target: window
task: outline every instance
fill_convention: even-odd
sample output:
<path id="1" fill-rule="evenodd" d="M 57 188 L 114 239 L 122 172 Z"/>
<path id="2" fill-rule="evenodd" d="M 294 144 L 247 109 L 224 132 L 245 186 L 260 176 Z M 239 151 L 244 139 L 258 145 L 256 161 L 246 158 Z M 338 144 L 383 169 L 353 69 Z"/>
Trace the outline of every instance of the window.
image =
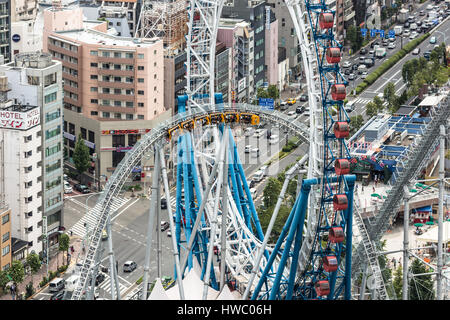
<path id="1" fill-rule="evenodd" d="M 144 115 L 138 115 L 138 119 L 144 119 Z"/>
<path id="2" fill-rule="evenodd" d="M 121 119 L 121 113 L 115 113 L 114 116 L 114 118 L 119 119 Z"/>
<path id="3" fill-rule="evenodd" d="M 122 56 L 121 52 L 114 52 L 114 58 L 121 58 Z"/>
<path id="4" fill-rule="evenodd" d="M 93 80 L 97 80 L 98 78 L 98 76 L 96 75 L 90 75 L 90 79 Z"/>
<path id="5" fill-rule="evenodd" d="M 98 88 L 96 87 L 90 87 L 90 91 L 93 92 L 98 92 Z"/>
<path id="6" fill-rule="evenodd" d="M 127 101 L 126 103 L 126 107 L 133 107 L 133 102 L 131 101 Z"/>
<path id="7" fill-rule="evenodd" d="M 157 87 L 155 85 L 154 87 L 154 91 L 157 91 Z"/>
<path id="8" fill-rule="evenodd" d="M 142 90 L 138 90 L 138 95 L 144 95 L 144 91 Z"/>
<path id="9" fill-rule="evenodd" d="M 7 232 L 2 236 L 2 242 L 7 242 L 10 238 L 10 234 L 11 233 Z"/>
<path id="10" fill-rule="evenodd" d="M 109 94 L 110 93 L 110 89 L 108 88 L 103 88 L 103 90 L 102 90 L 104 94 Z"/>
<path id="11" fill-rule="evenodd" d="M 138 54 L 138 59 L 144 59 L 144 54 Z"/>
<path id="12" fill-rule="evenodd" d="M 110 106 L 111 104 L 110 105 L 110 100 L 107 100 L 103 99 L 102 101 L 102 105 Z"/>
<path id="13" fill-rule="evenodd" d="M 5 223 L 9 222 L 9 213 L 5 215 L 2 217 L 2 225 L 7 224 Z"/>
<path id="14" fill-rule="evenodd" d="M 92 99 L 89 101 L 93 104 L 98 104 L 98 99 Z"/>
<path id="15" fill-rule="evenodd" d="M 106 51 L 103 51 L 102 54 L 103 57 L 110 57 L 110 52 Z"/>
<path id="16" fill-rule="evenodd" d="M 25 203 L 27 203 L 32 202 L 33 198 L 34 197 L 30 196 L 25 198 Z"/>
<path id="17" fill-rule="evenodd" d="M 61 160 L 59 159 L 57 160 L 52 162 L 46 165 L 46 173 L 48 173 L 58 169 L 61 168 Z"/>
<path id="18" fill-rule="evenodd" d="M 87 130 L 85 128 L 81 127 L 80 126 L 80 131 L 82 139 L 85 139 L 86 141 L 87 134 Z"/>
<path id="19" fill-rule="evenodd" d="M 114 78 L 114 82 L 121 82 L 121 77 L 119 76 L 115 76 Z"/>
<path id="20" fill-rule="evenodd" d="M 119 101 L 115 100 L 114 102 L 114 106 L 119 107 L 121 107 L 122 104 L 121 101 Z"/>
<path id="21" fill-rule="evenodd" d="M 110 64 L 108 63 L 103 63 L 102 66 L 103 69 L 110 69 Z"/>
<path id="22" fill-rule="evenodd" d="M 45 95 L 44 99 L 45 103 L 50 103 L 56 100 L 57 98 L 57 93 L 55 92 L 53 93 L 51 93 L 47 95 Z"/>
<path id="23" fill-rule="evenodd" d="M 3 248 L 2 249 L 2 256 L 3 256 L 7 255 L 10 251 L 10 245 L 8 245 Z"/>
<path id="24" fill-rule="evenodd" d="M 54 137 L 60 134 L 61 133 L 61 129 L 59 124 L 57 127 L 51 130 L 46 130 L 46 140 Z"/>
<path id="25" fill-rule="evenodd" d="M 91 111 L 91 115 L 93 116 L 97 116 L 98 115 L 98 111 Z"/>
<path id="26" fill-rule="evenodd" d="M 59 143 L 51 147 L 47 147 L 46 150 L 46 157 L 50 156 L 60 151 L 61 151 L 61 143 Z"/>
<path id="27" fill-rule="evenodd" d="M 28 188 L 32 186 L 32 181 L 29 181 L 24 183 L 26 189 L 27 188 Z"/>
<path id="28" fill-rule="evenodd" d="M 114 89 L 114 94 L 119 95 L 122 93 L 122 90 L 117 88 Z"/>
<path id="29" fill-rule="evenodd" d="M 126 65 L 126 70 L 129 71 L 133 71 L 134 69 L 133 65 Z"/>
<path id="30" fill-rule="evenodd" d="M 108 112 L 102 112 L 102 117 L 105 118 L 110 118 L 110 113 Z"/>
<path id="31" fill-rule="evenodd" d="M 144 107 L 144 103 L 140 102 L 138 102 L 138 107 Z"/>
<path id="32" fill-rule="evenodd" d="M 98 56 L 98 51 L 91 50 L 90 53 L 90 54 L 94 56 Z"/>
<path id="33" fill-rule="evenodd" d="M 144 83 L 144 78 L 138 78 L 138 82 L 140 83 Z"/>
<path id="34" fill-rule="evenodd" d="M 135 56 L 134 55 L 133 53 L 126 53 L 126 58 L 131 59 Z"/>
<path id="35" fill-rule="evenodd" d="M 144 69 L 144 66 L 138 66 L 138 70 L 141 71 L 145 70 Z"/>
<path id="36" fill-rule="evenodd" d="M 121 65 L 119 64 L 114 64 L 114 70 L 121 70 Z"/>
<path id="37" fill-rule="evenodd" d="M 56 111 L 47 113 L 46 116 L 46 122 L 48 122 L 58 118 L 60 118 L 61 114 L 61 112 L 59 108 Z"/>
<path id="38" fill-rule="evenodd" d="M 126 114 L 126 119 L 129 120 L 133 120 L 133 114 Z"/>
<path id="39" fill-rule="evenodd" d="M 98 64 L 94 62 L 91 62 L 90 65 L 92 67 L 98 67 Z"/>

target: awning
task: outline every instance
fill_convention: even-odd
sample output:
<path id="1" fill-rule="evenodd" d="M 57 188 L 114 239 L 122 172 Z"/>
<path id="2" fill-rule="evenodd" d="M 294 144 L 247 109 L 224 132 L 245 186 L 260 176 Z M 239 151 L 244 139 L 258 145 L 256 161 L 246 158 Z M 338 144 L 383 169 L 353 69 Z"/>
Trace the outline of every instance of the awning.
<path id="1" fill-rule="evenodd" d="M 415 210 L 417 212 L 432 212 L 432 207 L 430 206 L 425 206 L 423 207 L 419 207 L 421 208 L 412 209 Z"/>

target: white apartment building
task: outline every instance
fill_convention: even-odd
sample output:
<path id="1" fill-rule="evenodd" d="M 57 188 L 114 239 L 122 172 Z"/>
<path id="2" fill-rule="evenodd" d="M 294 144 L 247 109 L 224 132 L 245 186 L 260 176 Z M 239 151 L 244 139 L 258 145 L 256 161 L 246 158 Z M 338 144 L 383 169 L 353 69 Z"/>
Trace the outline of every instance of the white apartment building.
<path id="1" fill-rule="evenodd" d="M 62 70 L 61 62 L 52 59 L 50 54 L 37 52 L 39 53 L 22 53 L 15 56 L 13 61 L 0 67 L 8 79 L 9 90 L 6 97 L 16 104 L 38 106 L 40 111 L 40 121 L 42 133 L 37 137 L 33 135 L 33 139 L 39 140 L 41 147 L 40 159 L 41 165 L 38 170 L 33 170 L 38 171 L 41 177 L 42 191 L 41 195 L 38 199 L 39 205 L 42 209 L 42 214 L 47 217 L 47 226 L 51 246 L 57 244 L 58 232 L 63 225 L 63 141 Z"/>
<path id="2" fill-rule="evenodd" d="M 42 160 L 40 110 L 39 106 L 12 104 L 8 102 L 7 106 L 0 107 L 0 177 L 1 191 L 11 210 L 10 216 L 11 226 L 11 236 L 28 242 L 28 252 L 34 252 L 38 254 L 43 250 L 41 239 L 42 231 Z"/>

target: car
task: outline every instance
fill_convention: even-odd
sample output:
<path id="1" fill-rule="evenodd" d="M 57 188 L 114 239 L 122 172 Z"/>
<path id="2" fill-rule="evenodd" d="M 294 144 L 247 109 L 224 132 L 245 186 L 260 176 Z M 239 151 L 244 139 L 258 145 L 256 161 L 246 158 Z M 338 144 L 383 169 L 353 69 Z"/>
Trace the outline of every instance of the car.
<path id="1" fill-rule="evenodd" d="M 284 101 L 280 103 L 280 110 L 286 110 L 288 109 L 288 105 L 286 101 Z"/>
<path id="2" fill-rule="evenodd" d="M 439 48 L 440 47 L 437 43 L 433 48 L 433 50 Z"/>
<path id="3" fill-rule="evenodd" d="M 371 43 L 370 47 L 373 49 L 375 46 L 376 45 L 380 45 L 379 41 L 375 41 Z"/>
<path id="4" fill-rule="evenodd" d="M 296 113 L 301 114 L 303 111 L 304 113 L 305 107 L 304 106 L 300 106 L 296 108 Z"/>
<path id="5" fill-rule="evenodd" d="M 168 231 L 167 234 L 168 237 L 171 237 L 172 235 L 170 231 Z"/>
<path id="6" fill-rule="evenodd" d="M 424 16 L 425 14 L 425 13 L 422 9 L 419 13 L 420 16 Z"/>
<path id="7" fill-rule="evenodd" d="M 355 71 L 357 70 L 359 65 L 358 64 L 354 64 L 352 67 L 352 70 Z"/>
<path id="8" fill-rule="evenodd" d="M 418 47 L 416 47 L 412 52 L 413 55 L 418 55 L 420 52 L 420 48 Z"/>
<path id="9" fill-rule="evenodd" d="M 297 113 L 294 111 L 290 111 L 286 114 L 289 116 L 290 116 L 290 117 L 295 115 Z"/>
<path id="10" fill-rule="evenodd" d="M 408 37 L 410 34 L 409 30 L 405 30 L 403 33 L 403 37 Z"/>
<path id="11" fill-rule="evenodd" d="M 97 275 L 95 283 L 95 286 L 97 286 L 105 280 L 105 274 L 101 272 L 100 271 Z"/>
<path id="12" fill-rule="evenodd" d="M 420 20 L 419 19 L 416 23 L 417 26 L 421 26 L 423 22 Z"/>
<path id="13" fill-rule="evenodd" d="M 255 131 L 255 136 L 258 138 L 262 136 L 266 130 L 267 129 L 258 129 L 256 130 Z"/>
<path id="14" fill-rule="evenodd" d="M 161 227 L 160 227 L 162 232 L 168 229 L 170 226 L 169 222 L 165 221 L 161 221 Z"/>
<path id="15" fill-rule="evenodd" d="M 302 94 L 300 97 L 300 101 L 304 102 L 307 101 L 308 101 L 308 95 L 306 94 Z"/>
<path id="16" fill-rule="evenodd" d="M 360 56 L 359 59 L 360 64 L 362 61 L 363 63 L 366 58 L 363 56 Z"/>
<path id="17" fill-rule="evenodd" d="M 129 260 L 130 261 L 126 261 L 123 266 L 123 272 L 130 272 L 134 271 L 137 267 L 137 266 L 136 262 Z"/>
<path id="18" fill-rule="evenodd" d="M 424 58 L 428 60 L 430 59 L 431 52 L 429 51 L 427 51 L 423 53 Z"/>
<path id="19" fill-rule="evenodd" d="M 367 53 L 367 49 L 366 48 L 362 48 L 360 51 L 361 56 L 362 55 L 365 55 Z"/>
<path id="20" fill-rule="evenodd" d="M 389 42 L 394 43 L 396 39 L 395 37 L 390 37 L 389 40 Z"/>
<path id="21" fill-rule="evenodd" d="M 385 39 L 383 39 L 382 44 L 384 46 L 388 46 L 389 42 L 389 40 Z"/>
<path id="22" fill-rule="evenodd" d="M 412 32 L 410 36 L 409 37 L 410 40 L 412 40 L 416 38 L 418 34 L 416 33 L 418 32 Z"/>
<path id="23" fill-rule="evenodd" d="M 343 68 L 348 68 L 352 66 L 351 62 L 349 61 L 344 61 L 342 65 Z"/>
<path id="24" fill-rule="evenodd" d="M 370 56 L 373 56 L 375 52 L 374 50 L 370 50 L 369 53 Z"/>
<path id="25" fill-rule="evenodd" d="M 296 103 L 296 99 L 295 98 L 291 98 L 286 101 L 286 102 L 288 105 L 292 105 Z"/>
<path id="26" fill-rule="evenodd" d="M 350 69 L 346 69 L 344 72 L 345 75 L 347 75 L 351 74 L 352 70 Z"/>
<path id="27" fill-rule="evenodd" d="M 260 152 L 259 148 L 253 148 L 251 151 L 253 157 L 257 157 L 255 158 L 259 157 L 260 153 Z"/>
<path id="28" fill-rule="evenodd" d="M 63 180 L 65 181 L 69 181 L 69 178 L 67 174 L 63 174 Z"/>
<path id="29" fill-rule="evenodd" d="M 407 20 L 404 24 L 404 28 L 409 29 L 410 25 L 410 24 Z"/>
<path id="30" fill-rule="evenodd" d="M 393 49 L 397 46 L 394 45 L 396 44 L 392 42 L 390 44 L 389 42 L 388 49 Z"/>
<path id="31" fill-rule="evenodd" d="M 73 191 L 73 189 L 71 185 L 66 181 L 64 181 L 64 193 L 67 194 L 72 193 Z"/>
<path id="32" fill-rule="evenodd" d="M 246 153 L 250 153 L 252 146 L 250 145 L 246 145 L 244 149 L 245 154 Z"/>
<path id="33" fill-rule="evenodd" d="M 167 200 L 165 198 L 161 198 L 161 209 L 167 209 Z"/>
<path id="34" fill-rule="evenodd" d="M 108 235 L 106 229 L 103 229 L 102 232 L 102 238 L 101 236 L 102 241 L 104 241 L 108 239 Z"/>
<path id="35" fill-rule="evenodd" d="M 356 78 L 355 74 L 353 73 L 351 73 L 348 78 L 350 80 L 355 80 Z"/>
<path id="36" fill-rule="evenodd" d="M 50 300 L 63 300 L 63 299 L 65 292 L 64 290 L 57 292 L 53 294 L 50 298 Z"/>
<path id="37" fill-rule="evenodd" d="M 432 36 L 429 41 L 431 45 L 432 44 L 435 44 L 436 42 L 436 37 L 434 36 Z"/>
<path id="38" fill-rule="evenodd" d="M 361 79 L 365 79 L 367 77 L 368 73 L 369 72 L 364 71 L 361 75 Z"/>
<path id="39" fill-rule="evenodd" d="M 433 10 L 433 7 L 430 3 L 428 6 L 427 4 L 426 10 Z"/>
<path id="40" fill-rule="evenodd" d="M 86 185 L 82 184 L 75 184 L 74 186 L 75 190 L 76 190 L 84 194 L 86 194 L 91 192 L 89 188 Z"/>

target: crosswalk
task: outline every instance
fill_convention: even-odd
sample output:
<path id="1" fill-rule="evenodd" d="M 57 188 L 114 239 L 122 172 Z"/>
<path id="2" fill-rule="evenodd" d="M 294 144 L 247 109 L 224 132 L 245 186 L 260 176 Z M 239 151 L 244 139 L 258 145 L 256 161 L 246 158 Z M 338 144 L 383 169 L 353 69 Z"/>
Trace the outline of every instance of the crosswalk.
<path id="1" fill-rule="evenodd" d="M 75 203 L 83 208 L 88 211 L 74 226 L 69 229 L 69 233 L 71 231 L 78 236 L 85 237 L 86 231 L 85 222 L 90 231 L 96 226 L 100 211 L 101 204 L 96 204 L 95 208 L 91 208 L 84 203 L 72 197 L 66 199 Z M 116 211 L 131 199 L 117 197 L 113 201 L 111 209 L 111 213 Z"/>
<path id="2" fill-rule="evenodd" d="M 110 274 L 105 274 L 105 278 L 103 282 L 99 284 L 97 288 L 102 290 L 110 295 L 111 295 L 111 277 L 108 275 Z M 119 288 L 120 294 L 122 297 L 124 293 L 131 285 L 131 283 L 120 277 L 119 278 Z M 121 282 L 124 281 L 126 282 L 126 285 Z"/>
<path id="3" fill-rule="evenodd" d="M 354 100 L 355 106 L 356 104 L 360 105 L 364 105 L 364 106 L 368 103 L 374 100 L 371 98 L 364 97 L 360 97 Z"/>

